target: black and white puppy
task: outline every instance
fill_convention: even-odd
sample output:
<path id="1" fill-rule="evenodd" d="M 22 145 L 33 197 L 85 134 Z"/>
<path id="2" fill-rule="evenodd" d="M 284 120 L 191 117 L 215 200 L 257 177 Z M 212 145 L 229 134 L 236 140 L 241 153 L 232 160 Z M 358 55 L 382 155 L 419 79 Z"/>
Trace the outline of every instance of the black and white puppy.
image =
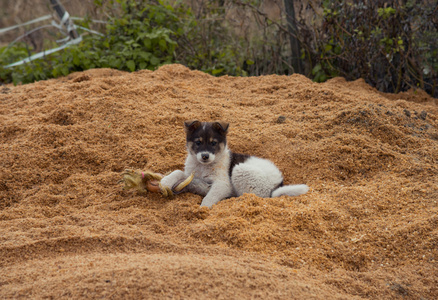
<path id="1" fill-rule="evenodd" d="M 181 191 L 189 192 L 204 196 L 201 205 L 210 207 L 222 200 L 227 198 L 240 196 L 245 193 L 252 193 L 260 197 L 278 197 L 283 195 L 296 196 L 306 193 L 309 189 L 306 184 L 292 185 L 283 185 L 283 176 L 277 167 L 269 160 L 243 154 L 234 153 L 228 149 L 226 137 L 229 125 L 225 122 L 202 122 L 195 120 L 185 122 L 186 137 L 188 154 L 185 164 L 185 171 L 177 170 L 166 176 L 161 181 L 161 185 L 173 188 L 193 173 L 195 177 L 190 184 Z"/>

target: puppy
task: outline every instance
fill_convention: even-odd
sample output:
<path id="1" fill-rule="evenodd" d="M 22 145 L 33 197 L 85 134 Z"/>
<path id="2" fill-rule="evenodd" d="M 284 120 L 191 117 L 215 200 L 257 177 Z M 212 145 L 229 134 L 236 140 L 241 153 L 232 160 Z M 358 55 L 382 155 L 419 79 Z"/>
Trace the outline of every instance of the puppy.
<path id="1" fill-rule="evenodd" d="M 197 120 L 185 121 L 186 138 L 188 155 L 186 159 L 184 171 L 177 170 L 166 176 L 161 181 L 162 185 L 174 188 L 193 173 L 195 178 L 180 192 L 189 192 L 204 196 L 201 206 L 211 207 L 223 199 L 240 196 L 245 193 L 252 193 L 260 197 L 278 197 L 283 195 L 296 196 L 306 193 L 309 189 L 306 184 L 294 185 L 283 185 L 283 175 L 271 161 L 253 156 L 244 154 L 234 153 L 228 149 L 226 140 L 229 124 L 225 122 L 201 122 Z"/>

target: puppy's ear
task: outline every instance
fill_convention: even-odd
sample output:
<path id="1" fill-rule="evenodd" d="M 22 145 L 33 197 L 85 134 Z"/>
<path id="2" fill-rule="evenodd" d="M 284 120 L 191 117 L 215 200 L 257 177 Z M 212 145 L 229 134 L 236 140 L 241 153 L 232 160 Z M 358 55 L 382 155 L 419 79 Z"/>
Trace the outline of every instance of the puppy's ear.
<path id="1" fill-rule="evenodd" d="M 220 132 L 224 135 L 227 133 L 229 125 L 229 123 L 223 121 L 213 122 L 213 128 L 214 128 Z"/>
<path id="2" fill-rule="evenodd" d="M 197 120 L 189 120 L 184 122 L 185 127 L 185 131 L 188 132 L 192 132 L 198 128 L 200 125 L 201 127 L 201 122 Z"/>

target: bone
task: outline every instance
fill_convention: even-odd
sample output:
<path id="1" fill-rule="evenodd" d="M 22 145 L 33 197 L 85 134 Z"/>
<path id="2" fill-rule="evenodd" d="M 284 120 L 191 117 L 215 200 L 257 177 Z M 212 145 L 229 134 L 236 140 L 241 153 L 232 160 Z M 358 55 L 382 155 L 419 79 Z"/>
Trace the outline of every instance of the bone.
<path id="1" fill-rule="evenodd" d="M 191 183 L 194 177 L 194 176 L 193 172 L 189 177 L 179 184 L 173 189 L 176 192 L 180 192 L 180 191 Z"/>

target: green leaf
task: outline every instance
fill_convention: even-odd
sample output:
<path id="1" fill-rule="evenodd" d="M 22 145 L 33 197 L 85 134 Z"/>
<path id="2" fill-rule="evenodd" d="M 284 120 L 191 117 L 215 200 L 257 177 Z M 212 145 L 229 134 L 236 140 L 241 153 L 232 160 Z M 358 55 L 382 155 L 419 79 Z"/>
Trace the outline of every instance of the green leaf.
<path id="1" fill-rule="evenodd" d="M 212 75 L 217 75 L 223 72 L 225 70 L 222 68 L 220 69 L 214 69 L 211 71 Z"/>
<path id="2" fill-rule="evenodd" d="M 145 60 L 145 61 L 149 61 L 151 56 L 151 53 L 147 52 L 141 52 L 140 51 L 139 56 Z"/>
<path id="3" fill-rule="evenodd" d="M 159 46 L 161 51 L 165 51 L 167 49 L 167 45 L 166 40 L 162 39 L 160 40 L 159 41 Z"/>
<path id="4" fill-rule="evenodd" d="M 62 65 L 61 71 L 62 75 L 66 76 L 67 75 L 69 74 L 69 69 L 65 64 L 63 67 Z"/>
<path id="5" fill-rule="evenodd" d="M 317 64 L 312 70 L 312 74 L 314 75 L 322 69 L 321 64 Z"/>
<path id="6" fill-rule="evenodd" d="M 78 54 L 76 52 L 73 56 L 73 64 L 77 66 L 79 66 L 81 63 L 81 61 Z"/>
<path id="7" fill-rule="evenodd" d="M 151 40 L 150 38 L 146 38 L 143 40 L 143 44 L 147 49 L 151 49 L 151 44 L 152 46 Z"/>
<path id="8" fill-rule="evenodd" d="M 128 60 L 130 61 L 127 61 L 126 65 L 131 72 L 135 71 L 135 66 L 136 68 L 135 62 L 132 60 Z"/>
<path id="9" fill-rule="evenodd" d="M 155 56 L 152 56 L 150 60 L 151 65 L 155 66 L 159 65 L 160 61 L 160 59 Z"/>
<path id="10" fill-rule="evenodd" d="M 113 68 L 120 69 L 121 67 L 122 62 L 121 59 L 116 58 L 112 57 L 111 57 L 108 59 L 110 67 Z"/>

